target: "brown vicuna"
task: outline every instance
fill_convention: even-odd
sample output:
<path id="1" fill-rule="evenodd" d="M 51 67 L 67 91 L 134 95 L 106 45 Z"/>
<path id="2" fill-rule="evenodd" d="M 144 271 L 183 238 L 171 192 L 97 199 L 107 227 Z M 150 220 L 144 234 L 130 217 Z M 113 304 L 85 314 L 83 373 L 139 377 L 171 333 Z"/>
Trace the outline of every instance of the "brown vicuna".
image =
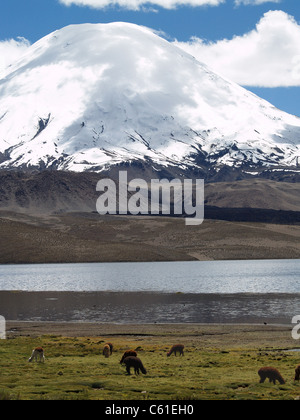
<path id="1" fill-rule="evenodd" d="M 109 342 L 105 344 L 109 345 L 110 349 L 110 355 L 112 355 L 113 349 L 113 344 Z"/>
<path id="2" fill-rule="evenodd" d="M 40 361 L 41 362 L 45 362 L 44 351 L 42 347 L 35 347 L 37 348 L 33 349 L 31 356 L 28 360 L 28 362 L 32 362 L 32 360 L 35 360 L 36 362 Z"/>
<path id="3" fill-rule="evenodd" d="M 260 375 L 260 383 L 264 383 L 264 382 L 268 377 L 270 384 L 272 381 L 274 385 L 275 384 L 277 379 L 280 384 L 285 384 L 285 382 L 278 370 L 272 367 L 262 367 L 258 372 L 259 377 Z"/>
<path id="4" fill-rule="evenodd" d="M 128 350 L 126 351 L 125 351 L 120 361 L 120 365 L 121 364 L 123 363 L 125 358 L 131 356 L 137 357 L 137 352 L 133 350 Z"/>
<path id="5" fill-rule="evenodd" d="M 109 357 L 111 354 L 111 352 L 109 344 L 106 344 L 103 349 L 103 354 L 106 358 L 110 358 Z"/>
<path id="6" fill-rule="evenodd" d="M 140 369 L 143 374 L 144 374 L 148 373 L 147 372 L 142 362 L 139 358 L 133 356 L 129 356 L 124 359 L 124 363 L 126 366 L 126 370 L 129 376 L 130 374 L 130 368 L 133 367 L 135 372 L 135 374 L 139 375 L 139 373 Z"/>
<path id="7" fill-rule="evenodd" d="M 167 357 L 171 356 L 172 353 L 176 354 L 175 355 L 175 357 L 178 351 L 180 356 L 181 354 L 183 357 L 184 353 L 183 351 L 184 349 L 184 345 L 180 344 L 175 344 L 177 345 L 173 345 L 170 350 L 167 354 Z"/>
<path id="8" fill-rule="evenodd" d="M 300 364 L 295 370 L 295 379 L 293 380 L 298 381 L 300 380 Z"/>

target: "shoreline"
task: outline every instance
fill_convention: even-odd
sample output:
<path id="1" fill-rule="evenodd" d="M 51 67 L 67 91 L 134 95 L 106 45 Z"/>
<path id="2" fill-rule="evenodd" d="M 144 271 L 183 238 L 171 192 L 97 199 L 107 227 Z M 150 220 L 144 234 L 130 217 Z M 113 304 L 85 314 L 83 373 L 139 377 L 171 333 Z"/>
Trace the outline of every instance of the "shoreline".
<path id="1" fill-rule="evenodd" d="M 11 330 L 27 331 L 27 328 L 36 328 L 41 331 L 45 330 L 45 331 L 49 330 L 49 327 L 54 327 L 55 329 L 68 330 L 83 330 L 89 327 L 93 329 L 97 327 L 97 329 L 101 328 L 102 330 L 109 331 L 106 335 L 115 335 L 116 333 L 112 333 L 111 331 L 118 331 L 122 329 L 129 330 L 127 331 L 134 330 L 137 332 L 133 333 L 127 332 L 127 335 L 140 335 L 139 331 L 144 329 L 148 330 L 155 329 L 170 329 L 174 330 L 200 328 L 208 329 L 209 328 L 219 328 L 228 327 L 234 329 L 248 327 L 255 329 L 266 329 L 266 327 L 271 328 L 292 330 L 293 327 L 289 324 L 268 323 L 264 324 L 247 322 L 215 323 L 168 323 L 145 323 L 141 324 L 129 323 L 100 323 L 95 321 L 91 322 L 57 321 L 33 321 L 11 320 L 6 320 L 7 333 L 15 332 Z"/>
<path id="2" fill-rule="evenodd" d="M 298 261 L 300 258 L 300 256 L 295 257 L 283 256 L 278 258 L 276 257 L 272 258 L 272 256 L 260 257 L 251 257 L 250 256 L 243 258 L 237 258 L 231 257 L 220 259 L 213 259 L 209 258 L 205 259 L 192 258 L 180 259 L 175 259 L 169 258 L 163 259 L 127 260 L 120 259 L 112 260 L 101 260 L 71 261 L 37 261 L 29 262 L 31 261 L 17 262 L 0 262 L 0 266 L 5 266 L 40 265 L 67 265 L 94 264 L 129 264 L 136 263 L 134 264 L 153 263 L 176 263 L 205 262 L 244 261 L 276 261 L 280 260 L 284 261 L 289 260 L 294 261 Z"/>
<path id="3" fill-rule="evenodd" d="M 233 349 L 252 348 L 273 348 L 276 341 L 278 349 L 285 350 L 299 348 L 300 342 L 293 339 L 291 333 L 292 327 L 287 325 L 230 324 L 128 324 L 124 325 L 92 323 L 85 323 L 47 322 L 49 323 L 18 321 L 7 321 L 7 339 L 23 338 L 32 340 L 38 344 L 41 338 L 46 336 L 57 337 L 84 337 L 88 338 L 93 337 L 105 341 L 110 341 L 117 345 L 121 340 L 136 345 L 150 342 L 154 345 L 162 341 L 167 343 L 182 342 L 190 346 L 196 346 L 203 349 L 218 349 L 225 350 L 229 348 Z"/>
<path id="4" fill-rule="evenodd" d="M 28 336 L 29 329 L 32 328 L 32 334 L 35 335 L 37 331 L 46 333 L 51 328 L 65 332 L 75 333 L 82 330 L 84 336 L 88 336 L 94 330 L 101 331 L 101 335 L 111 336 L 126 335 L 138 336 L 143 335 L 154 335 L 157 331 L 166 333 L 169 331 L 186 335 L 192 334 L 197 335 L 198 328 L 207 331 L 210 329 L 215 331 L 225 329 L 228 331 L 241 330 L 245 328 L 260 331 L 269 331 L 274 330 L 291 331 L 293 326 L 289 324 L 283 324 L 271 323 L 267 324 L 234 322 L 230 323 L 145 323 L 141 324 L 129 323 L 124 324 L 112 323 L 89 322 L 57 321 L 34 321 L 6 320 L 6 329 L 8 334 L 17 335 L 15 334 Z"/>

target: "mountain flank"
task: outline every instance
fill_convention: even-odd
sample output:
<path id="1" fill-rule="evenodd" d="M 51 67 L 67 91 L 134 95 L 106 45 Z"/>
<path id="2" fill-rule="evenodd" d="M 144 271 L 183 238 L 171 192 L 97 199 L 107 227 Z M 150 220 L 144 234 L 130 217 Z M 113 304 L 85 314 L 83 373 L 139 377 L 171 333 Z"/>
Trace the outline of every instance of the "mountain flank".
<path id="1" fill-rule="evenodd" d="M 300 257 L 300 246 L 299 242 L 300 226 L 264 223 L 235 222 L 205 219 L 202 225 L 195 227 L 187 227 L 181 218 L 145 216 L 100 216 L 94 213 L 68 213 L 53 215 L 27 215 L 10 212 L 0 211 L 1 240 L 0 245 L 0 263 L 55 263 L 153 261 L 174 261 L 242 259 L 294 259 Z"/>

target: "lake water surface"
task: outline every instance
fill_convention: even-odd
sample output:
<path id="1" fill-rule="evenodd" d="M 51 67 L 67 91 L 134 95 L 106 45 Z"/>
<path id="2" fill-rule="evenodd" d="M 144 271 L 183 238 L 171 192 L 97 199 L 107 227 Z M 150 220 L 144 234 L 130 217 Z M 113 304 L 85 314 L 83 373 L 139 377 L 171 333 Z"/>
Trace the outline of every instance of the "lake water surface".
<path id="1" fill-rule="evenodd" d="M 104 291 L 129 292 L 196 293 L 294 293 L 300 292 L 300 260 L 252 260 L 248 261 L 212 261 L 178 262 L 124 263 L 53 264 L 21 265 L 0 265 L 0 290 L 45 291 Z"/>
<path id="2" fill-rule="evenodd" d="M 300 314 L 300 260 L 264 260 L 258 261 L 167 262 L 147 263 L 52 264 L 24 265 L 0 265 L 0 314 L 8 320 L 33 321 L 121 323 L 265 323 L 290 324 L 293 316 Z"/>

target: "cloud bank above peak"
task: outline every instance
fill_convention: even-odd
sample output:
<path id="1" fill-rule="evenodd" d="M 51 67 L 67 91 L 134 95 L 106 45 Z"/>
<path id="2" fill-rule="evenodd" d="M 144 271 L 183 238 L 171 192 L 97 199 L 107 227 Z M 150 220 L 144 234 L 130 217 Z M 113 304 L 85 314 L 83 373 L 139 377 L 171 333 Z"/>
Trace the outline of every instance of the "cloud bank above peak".
<path id="1" fill-rule="evenodd" d="M 204 63 L 222 76 L 243 86 L 260 87 L 293 87 L 300 86 L 300 25 L 294 17 L 281 10 L 276 10 L 265 13 L 256 25 L 254 29 L 241 36 L 235 36 L 231 39 L 225 39 L 214 42 L 209 42 L 194 36 L 187 42 L 173 41 L 174 44 L 193 56 L 199 61 Z M 20 38 L 0 41 L 0 74 L 25 53 L 31 43 L 24 38 Z M 114 3 L 131 3 L 136 5 L 143 4 L 143 0 L 118 0 Z M 188 0 L 195 5 L 209 1 L 213 5 L 213 0 Z M 90 2 L 98 3 L 102 0 L 77 0 L 83 3 Z M 252 3 L 265 0 L 235 0 Z M 168 4 L 179 4 L 179 0 L 168 0 Z M 74 0 L 60 0 L 71 4 Z M 108 4 L 110 0 L 101 1 Z M 158 4 L 161 0 L 155 0 Z"/>
<path id="2" fill-rule="evenodd" d="M 0 72 L 5 69 L 20 58 L 27 50 L 30 45 L 29 41 L 22 37 L 18 37 L 17 39 L 11 39 L 0 41 Z"/>
<path id="3" fill-rule="evenodd" d="M 280 10 L 266 12 L 253 30 L 241 36 L 236 36 L 231 39 L 226 39 L 208 43 L 198 37 L 193 37 L 187 42 L 175 42 L 176 45 L 192 55 L 198 60 L 205 63 L 216 72 L 241 85 L 245 86 L 268 87 L 283 87 L 300 86 L 300 26 L 294 17 Z"/>

